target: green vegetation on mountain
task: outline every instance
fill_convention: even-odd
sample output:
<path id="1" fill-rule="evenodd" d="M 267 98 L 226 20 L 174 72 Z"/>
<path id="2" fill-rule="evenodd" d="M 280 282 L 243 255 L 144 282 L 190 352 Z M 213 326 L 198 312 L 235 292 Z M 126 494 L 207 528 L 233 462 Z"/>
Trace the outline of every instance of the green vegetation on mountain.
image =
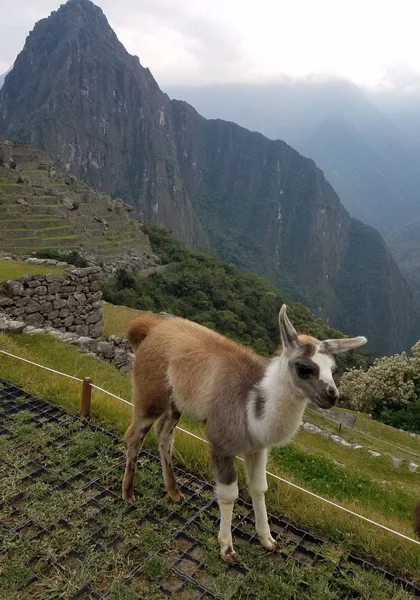
<path id="1" fill-rule="evenodd" d="M 191 250 L 173 238 L 163 226 L 149 225 L 143 228 L 149 238 L 153 250 L 167 266 L 163 272 L 153 273 L 146 277 L 120 269 L 114 278 L 107 279 L 103 285 L 104 298 L 111 303 L 154 312 L 164 311 L 193 320 L 245 344 L 264 355 L 271 355 L 279 345 L 278 313 L 282 304 L 286 299 L 282 292 L 256 274 L 242 275 L 234 265 L 225 263 L 216 257 Z M 316 319 L 304 305 L 287 301 L 291 319 L 298 330 L 315 336 L 320 339 L 342 337 L 341 333 L 331 328 L 320 318 Z M 371 357 L 355 351 L 338 357 L 340 368 L 355 366 L 366 367 L 371 361 Z"/>

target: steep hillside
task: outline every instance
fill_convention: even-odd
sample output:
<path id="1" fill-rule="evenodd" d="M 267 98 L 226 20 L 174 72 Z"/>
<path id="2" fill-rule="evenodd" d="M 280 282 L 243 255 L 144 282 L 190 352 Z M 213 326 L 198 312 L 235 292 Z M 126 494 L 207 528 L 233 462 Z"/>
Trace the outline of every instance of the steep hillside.
<path id="1" fill-rule="evenodd" d="M 372 349 L 388 352 L 408 347 L 417 324 L 416 310 L 410 293 L 382 240 L 375 231 L 351 219 L 332 188 L 312 161 L 304 158 L 283 142 L 270 140 L 231 123 L 204 119 L 188 104 L 171 100 L 159 88 L 149 71 L 141 66 L 137 57 L 130 56 L 117 39 L 101 10 L 88 0 L 70 0 L 48 18 L 37 23 L 0 91 L 0 131 L 27 143 L 45 148 L 74 174 L 96 187 L 131 202 L 142 219 L 163 223 L 188 245 L 208 248 L 245 271 L 254 270 L 267 277 L 294 298 L 305 302 L 315 313 L 327 319 L 331 325 L 351 332 L 354 323 L 369 336 Z"/>
<path id="2" fill-rule="evenodd" d="M 94 254 L 106 262 L 132 253 L 141 257 L 149 252 L 148 240 L 141 230 L 138 221 L 132 217 L 132 209 L 120 200 L 112 200 L 104 194 L 92 190 L 84 183 L 66 174 L 64 169 L 56 168 L 49 157 L 41 151 L 27 147 L 21 146 L 0 138 L 0 251 L 17 255 L 25 255 L 47 248 L 65 250 L 82 249 L 86 252 Z"/>
<path id="3" fill-rule="evenodd" d="M 198 87 L 174 87 L 167 90 L 172 97 L 181 98 L 190 102 L 207 117 L 212 118 L 216 116 L 236 121 L 244 126 L 262 133 L 273 139 L 279 138 L 286 141 L 305 155 L 314 159 L 338 193 L 343 203 L 352 215 L 383 231 L 388 231 L 409 221 L 415 215 L 420 216 L 420 177 L 418 155 L 397 125 L 396 120 L 383 114 L 363 92 L 354 85 L 343 80 L 318 81 L 309 79 L 295 81 L 285 80 L 279 83 L 268 85 L 225 85 Z"/>
<path id="4" fill-rule="evenodd" d="M 419 305 L 420 305 L 420 219 L 419 219 L 393 232 L 387 238 L 388 245 L 400 268 L 409 284 Z"/>

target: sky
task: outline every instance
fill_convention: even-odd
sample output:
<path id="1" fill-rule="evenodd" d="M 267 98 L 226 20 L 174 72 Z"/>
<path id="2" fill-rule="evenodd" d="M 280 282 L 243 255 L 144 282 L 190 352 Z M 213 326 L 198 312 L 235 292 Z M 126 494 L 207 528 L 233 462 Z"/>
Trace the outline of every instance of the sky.
<path id="1" fill-rule="evenodd" d="M 161 86 L 178 84 L 247 83 L 273 82 L 284 77 L 303 77 L 308 75 L 344 77 L 361 86 L 409 86 L 418 81 L 420 75 L 419 0 L 140 0 L 126 0 L 121 4 L 113 0 L 96 0 L 96 4 L 102 8 L 120 40 L 131 54 L 139 56 L 142 65 L 149 68 Z M 12 65 L 34 23 L 59 7 L 60 0 L 19 0 L 7 3 L 7 10 L 0 11 L 0 75 Z"/>

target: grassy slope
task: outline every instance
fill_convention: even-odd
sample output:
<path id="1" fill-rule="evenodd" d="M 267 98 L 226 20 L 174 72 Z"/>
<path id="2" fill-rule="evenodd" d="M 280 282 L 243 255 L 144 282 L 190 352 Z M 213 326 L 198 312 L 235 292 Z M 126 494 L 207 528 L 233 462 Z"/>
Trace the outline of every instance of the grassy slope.
<path id="1" fill-rule="evenodd" d="M 61 275 L 65 272 L 63 268 L 46 265 L 34 265 L 26 263 L 22 261 L 13 261 L 1 260 L 0 277 L 0 283 L 8 280 L 20 278 L 24 275 L 53 274 L 57 274 Z"/>
<path id="2" fill-rule="evenodd" d="M 371 458 L 365 449 L 357 451 L 345 449 L 324 438 L 301 431 L 290 448 L 273 451 L 269 466 L 270 470 L 329 498 L 338 500 L 344 506 L 411 536 L 411 510 L 418 497 L 419 475 L 393 466 L 389 457 Z M 299 523 L 328 537 L 332 543 L 339 543 L 337 551 L 355 550 L 420 580 L 420 547 L 404 541 L 315 500 L 309 500 L 308 496 L 281 483 L 271 480 L 267 500 L 271 510 L 280 511 Z M 96 384 L 126 399 L 130 398 L 130 380 L 113 367 L 78 352 L 75 347 L 62 344 L 46 336 L 24 336 L 10 337 L 3 334 L 0 338 L 0 346 L 13 353 L 79 377 L 91 376 Z M 37 395 L 74 411 L 78 410 L 80 399 L 80 384 L 51 374 L 46 377 L 45 372 L 10 358 L 0 357 L 0 370 L 2 378 L 15 382 Z M 177 432 L 175 454 L 179 462 L 207 477 L 211 477 L 208 448 L 181 432 Z M 122 432 L 129 423 L 131 408 L 94 391 L 93 414 L 95 418 Z M 185 418 L 182 423 L 194 432 L 202 433 L 202 426 Z M 409 436 L 398 434 L 398 441 L 413 441 Z M 345 464 L 344 468 L 334 464 L 334 459 Z"/>
<path id="3" fill-rule="evenodd" d="M 10 522 L 27 522 L 19 531 L 7 530 L 2 540 L 5 551 L 0 558 L 0 597 L 10 600 L 20 600 L 36 594 L 37 598 L 79 597 L 79 591 L 87 584 L 101 594 L 109 592 L 109 600 L 136 600 L 141 592 L 149 600 L 163 598 L 158 582 L 171 589 L 179 585 L 179 580 L 168 570 L 188 544 L 185 537 L 173 539 L 173 529 L 179 527 L 179 521 L 170 516 L 175 506 L 163 495 L 158 463 L 144 461 L 136 477 L 136 510 L 127 512 L 122 501 L 114 501 L 107 491 L 95 484 L 80 490 L 76 481 L 64 489 L 58 484 L 83 471 L 91 481 L 98 478 L 98 485 L 116 491 L 120 485 L 119 467 L 123 456 L 104 433 L 83 428 L 79 421 L 64 424 L 31 422 L 31 410 L 24 409 L 5 420 L 14 438 L 0 440 L 3 462 L 1 466 L 0 498 L 4 502 L 1 516 Z M 219 557 L 214 523 L 202 512 L 198 528 L 197 521 L 185 526 L 184 533 L 193 536 L 199 543 L 192 552 L 203 564 L 196 578 L 218 594 L 231 598 L 270 600 L 341 600 L 352 589 L 352 598 L 375 600 L 409 600 L 409 595 L 397 589 L 378 574 L 366 572 L 352 565 L 352 571 L 337 572 L 336 566 L 340 556 L 330 547 L 322 546 L 323 562 L 312 565 L 284 559 L 280 553 L 267 553 L 260 545 L 238 540 L 236 546 L 243 558 L 247 571 L 239 577 L 236 569 L 228 569 Z M 28 481 L 26 476 L 32 469 L 31 459 L 35 458 L 48 469 L 41 478 Z M 177 513 L 189 520 L 198 509 L 186 503 L 177 506 Z M 286 535 L 279 538 L 280 550 L 289 553 L 294 546 L 293 538 Z M 192 600 L 199 596 L 187 585 L 173 597 Z M 22 493 L 17 515 L 5 502 Z M 161 517 L 158 524 L 144 518 L 152 505 Z M 51 533 L 32 541 L 40 526 L 46 528 Z M 99 494 L 103 511 L 88 503 Z M 191 561 L 182 561 L 179 568 L 190 573 Z M 68 437 L 64 445 L 57 440 L 64 428 Z M 22 442 L 18 456 L 13 446 L 15 442 Z M 43 576 L 33 582 L 33 576 L 42 571 Z M 204 491 L 201 501 L 206 502 L 208 492 Z M 16 591 L 18 585 L 25 585 L 24 590 Z M 91 542 L 99 540 L 105 548 Z M 122 584 L 129 576 L 129 585 Z M 153 556 L 147 561 L 148 551 Z"/>

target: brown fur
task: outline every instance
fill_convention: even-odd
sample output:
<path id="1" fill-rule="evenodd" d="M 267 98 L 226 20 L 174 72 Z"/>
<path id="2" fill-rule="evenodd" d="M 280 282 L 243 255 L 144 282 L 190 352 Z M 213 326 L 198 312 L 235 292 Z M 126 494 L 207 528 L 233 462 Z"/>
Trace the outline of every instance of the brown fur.
<path id="1" fill-rule="evenodd" d="M 153 315 L 146 315 L 148 316 L 141 317 L 132 322 L 129 327 L 127 333 L 127 339 L 133 351 L 135 352 L 140 344 L 146 337 L 152 328 L 156 326 L 160 321 Z"/>
<path id="2" fill-rule="evenodd" d="M 420 502 L 416 507 L 414 511 L 414 530 L 417 536 L 420 538 Z"/>
<path id="3" fill-rule="evenodd" d="M 307 348 L 308 357 L 309 356 L 313 355 L 313 346 L 320 344 L 320 341 L 313 337 L 305 334 L 298 334 L 298 343 Z M 279 346 L 275 352 L 275 356 L 281 356 L 283 352 L 282 346 Z"/>

